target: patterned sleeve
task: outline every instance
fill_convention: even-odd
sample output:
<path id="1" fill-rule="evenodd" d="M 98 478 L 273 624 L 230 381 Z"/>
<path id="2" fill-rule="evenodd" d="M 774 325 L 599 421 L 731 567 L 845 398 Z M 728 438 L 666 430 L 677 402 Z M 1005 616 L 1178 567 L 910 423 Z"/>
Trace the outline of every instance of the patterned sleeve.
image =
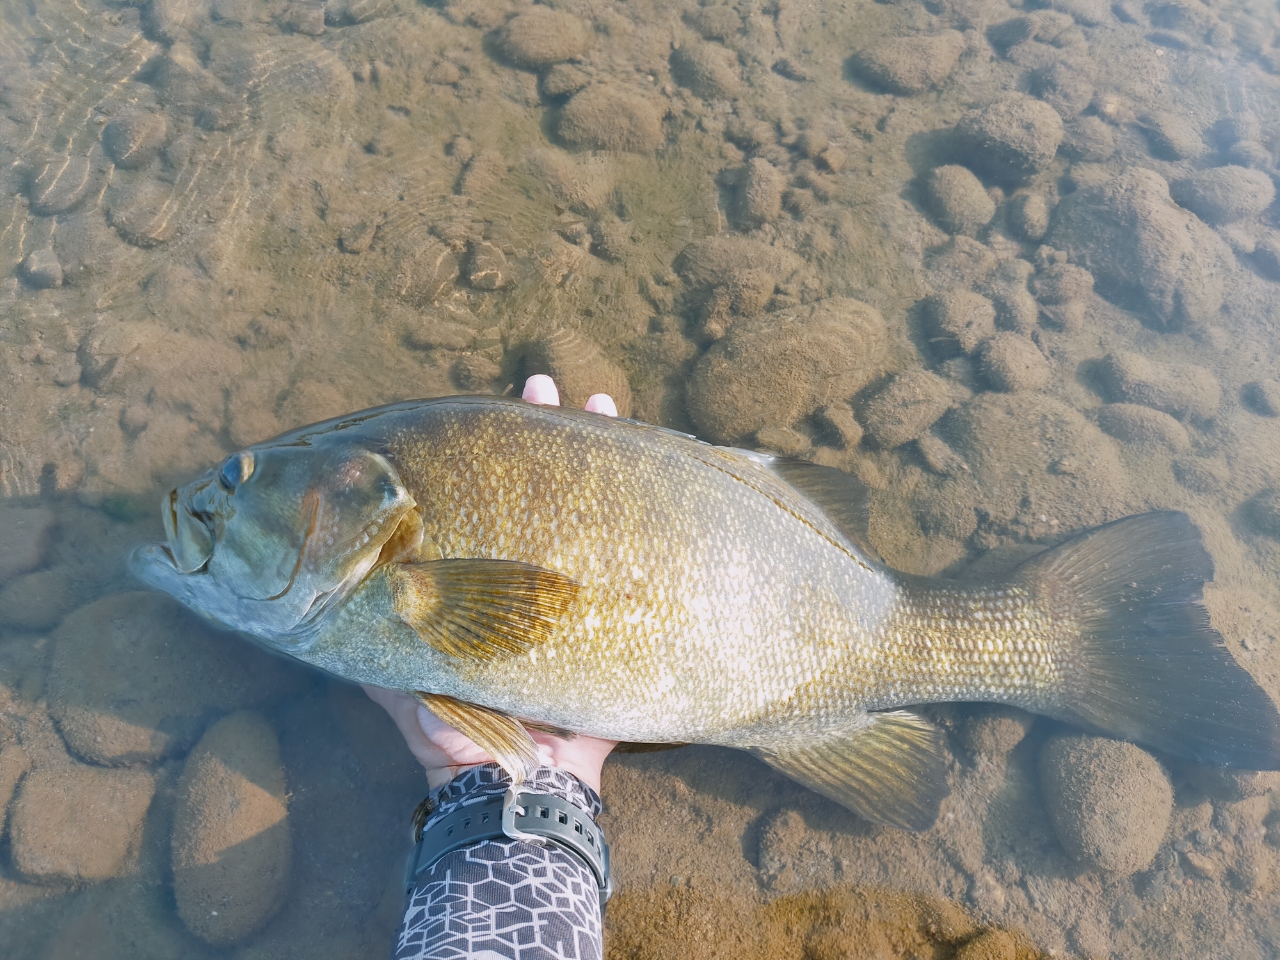
<path id="1" fill-rule="evenodd" d="M 452 852 L 422 872 L 409 896 L 393 960 L 440 960 L 444 958 L 477 958 L 487 960 L 600 960 L 602 953 L 602 921 L 597 883 L 590 869 L 579 858 L 556 846 L 506 840 L 489 840 Z M 506 774 L 493 763 L 469 769 L 436 792 L 428 824 L 450 812 L 504 792 L 509 784 Z M 600 797 L 570 774 L 552 768 L 539 768 L 527 783 L 530 790 L 561 796 L 595 818 L 600 812 Z"/>

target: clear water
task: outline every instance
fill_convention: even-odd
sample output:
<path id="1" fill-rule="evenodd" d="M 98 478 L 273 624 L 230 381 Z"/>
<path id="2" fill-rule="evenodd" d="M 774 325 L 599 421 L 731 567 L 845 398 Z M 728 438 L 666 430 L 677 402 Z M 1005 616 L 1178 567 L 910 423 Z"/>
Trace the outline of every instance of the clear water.
<path id="1" fill-rule="evenodd" d="M 741 445 L 758 444 L 842 467 L 870 486 L 870 541 L 893 567 L 917 573 L 994 573 L 1066 533 L 1148 508 L 1186 510 L 1202 529 L 1218 570 L 1206 599 L 1232 653 L 1273 696 L 1280 695 L 1280 500 L 1280 209 L 1274 200 L 1280 135 L 1280 14 L 1274 4 L 1076 0 L 689 4 L 654 0 L 553 2 L 585 28 L 503 32 L 527 4 L 500 2 L 153 0 L 148 4 L 0 0 L 0 798 L 0 953 L 7 957 L 385 956 L 397 921 L 407 818 L 426 786 L 390 722 L 357 691 L 198 626 L 161 600 L 134 594 L 123 560 L 131 543 L 160 536 L 159 495 L 237 448 L 298 424 L 400 398 L 507 390 L 549 367 L 571 402 L 599 389 L 630 393 L 631 416 Z M 1222 778 L 1161 757 L 1175 804 L 1155 854 L 1131 874 L 1068 858 L 1050 819 L 1040 757 L 1053 726 L 970 706 L 940 711 L 955 753 L 952 794 L 937 828 L 917 836 L 873 828 L 743 756 L 706 748 L 612 758 L 605 770 L 606 823 L 622 893 L 609 910 L 609 950 L 620 956 L 945 957 L 988 925 L 1011 931 L 1019 955 L 1270 957 L 1280 955 L 1280 807 L 1268 778 Z M 254 709 L 280 744 L 240 770 L 250 798 L 288 791 L 250 834 L 276 837 L 253 894 L 280 907 L 229 945 L 208 945 L 179 914 L 173 863 L 193 749 L 217 719 Z M 885 330 L 833 332 L 813 305 L 840 296 L 872 306 Z M 1155 816 L 1142 790 L 1117 829 L 1127 837 Z"/>

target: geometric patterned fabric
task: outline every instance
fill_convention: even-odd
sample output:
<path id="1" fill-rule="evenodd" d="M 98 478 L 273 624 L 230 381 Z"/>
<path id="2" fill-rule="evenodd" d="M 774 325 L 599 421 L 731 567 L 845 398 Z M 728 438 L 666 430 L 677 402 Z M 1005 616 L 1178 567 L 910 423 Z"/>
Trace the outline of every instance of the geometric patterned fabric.
<path id="1" fill-rule="evenodd" d="M 422 872 L 409 898 L 393 956 L 395 960 L 440 960 L 456 958 L 479 960 L 600 960 L 602 954 L 602 920 L 597 880 L 582 860 L 560 848 L 504 839 L 486 841 L 451 852 Z M 437 805 L 427 819 L 427 825 L 450 812 L 504 792 L 511 781 L 497 764 L 487 764 L 468 770 L 432 794 Z M 598 795 L 574 776 L 556 768 L 538 768 L 525 785 L 531 792 L 548 793 L 573 803 L 594 819 L 602 807 Z"/>

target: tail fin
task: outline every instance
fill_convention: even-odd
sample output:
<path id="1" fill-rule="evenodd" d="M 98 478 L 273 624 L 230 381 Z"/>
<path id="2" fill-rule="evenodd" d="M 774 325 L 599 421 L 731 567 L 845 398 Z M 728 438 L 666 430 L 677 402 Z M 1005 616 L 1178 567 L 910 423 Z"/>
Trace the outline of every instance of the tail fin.
<path id="1" fill-rule="evenodd" d="M 1260 770 L 1280 769 L 1280 713 L 1272 700 L 1230 654 L 1221 635 L 1212 627 L 1202 600 L 1204 582 L 1213 577 L 1213 563 L 1192 520 L 1181 512 L 1154 512 L 1126 518 L 1089 531 L 1029 560 L 1017 571 L 1017 580 L 1066 604 L 1082 628 L 1070 661 L 1079 668 L 1058 712 L 1061 719 L 1089 726 L 1201 764 Z"/>

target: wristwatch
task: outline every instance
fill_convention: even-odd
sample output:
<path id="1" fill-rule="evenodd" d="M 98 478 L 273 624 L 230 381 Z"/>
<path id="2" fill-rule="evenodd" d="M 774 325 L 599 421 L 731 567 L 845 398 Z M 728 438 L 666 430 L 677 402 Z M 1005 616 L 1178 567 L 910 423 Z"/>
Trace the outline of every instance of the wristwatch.
<path id="1" fill-rule="evenodd" d="M 407 864 L 405 879 L 406 895 L 412 891 L 420 874 L 450 852 L 487 840 L 502 839 L 521 840 L 539 845 L 554 845 L 577 857 L 589 868 L 597 882 L 602 912 L 613 891 L 608 846 L 600 829 L 581 809 L 568 801 L 550 794 L 527 792 L 517 785 L 511 785 L 503 795 L 494 794 L 477 803 L 459 807 L 423 829 L 432 807 L 428 797 L 414 812 L 412 836 L 415 845 Z"/>

